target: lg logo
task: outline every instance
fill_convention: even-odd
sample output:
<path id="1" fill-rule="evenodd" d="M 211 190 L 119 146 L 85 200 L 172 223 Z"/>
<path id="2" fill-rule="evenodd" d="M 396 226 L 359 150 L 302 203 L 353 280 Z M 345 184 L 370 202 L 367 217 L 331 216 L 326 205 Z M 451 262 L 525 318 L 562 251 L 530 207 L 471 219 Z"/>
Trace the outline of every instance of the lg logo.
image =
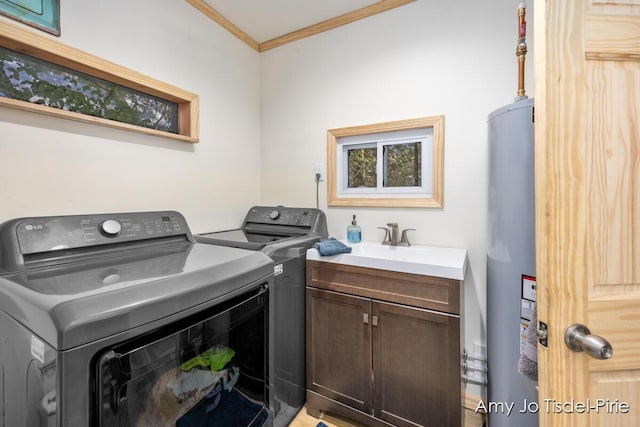
<path id="1" fill-rule="evenodd" d="M 41 224 L 28 224 L 26 225 L 25 226 L 25 230 L 29 231 L 36 230 L 40 230 L 44 228 L 45 227 Z"/>

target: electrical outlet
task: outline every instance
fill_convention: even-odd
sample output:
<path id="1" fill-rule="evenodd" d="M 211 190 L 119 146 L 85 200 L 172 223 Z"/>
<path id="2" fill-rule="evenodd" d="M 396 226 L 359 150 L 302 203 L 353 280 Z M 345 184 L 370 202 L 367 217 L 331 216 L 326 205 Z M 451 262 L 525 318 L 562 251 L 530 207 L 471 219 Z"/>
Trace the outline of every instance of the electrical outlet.
<path id="1" fill-rule="evenodd" d="M 315 177 L 315 174 L 320 174 L 320 178 L 319 181 L 324 181 L 325 179 L 325 165 L 323 164 L 315 164 L 314 175 Z"/>

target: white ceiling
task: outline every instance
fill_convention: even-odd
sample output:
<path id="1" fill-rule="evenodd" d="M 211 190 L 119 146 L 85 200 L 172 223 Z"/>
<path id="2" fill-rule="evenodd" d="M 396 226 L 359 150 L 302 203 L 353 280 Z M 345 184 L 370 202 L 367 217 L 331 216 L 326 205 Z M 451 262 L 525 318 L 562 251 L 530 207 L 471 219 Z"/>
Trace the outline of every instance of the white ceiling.
<path id="1" fill-rule="evenodd" d="M 378 2 L 380 0 L 204 0 L 209 5 L 256 41 L 261 43 L 320 22 L 324 21 Z"/>

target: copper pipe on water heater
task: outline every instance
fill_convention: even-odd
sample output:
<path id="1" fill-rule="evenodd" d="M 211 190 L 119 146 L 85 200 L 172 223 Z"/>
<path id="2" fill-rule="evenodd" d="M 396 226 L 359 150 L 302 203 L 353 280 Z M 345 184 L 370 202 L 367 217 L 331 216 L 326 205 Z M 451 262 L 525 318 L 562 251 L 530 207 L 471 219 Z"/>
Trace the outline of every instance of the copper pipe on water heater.
<path id="1" fill-rule="evenodd" d="M 525 18 L 526 12 L 526 6 L 524 2 L 519 4 L 518 9 L 518 31 L 519 33 L 516 51 L 516 55 L 518 58 L 518 88 L 516 100 L 526 98 L 524 86 L 525 84 L 524 77 L 525 79 L 525 59 L 527 51 L 526 36 L 526 22 Z"/>

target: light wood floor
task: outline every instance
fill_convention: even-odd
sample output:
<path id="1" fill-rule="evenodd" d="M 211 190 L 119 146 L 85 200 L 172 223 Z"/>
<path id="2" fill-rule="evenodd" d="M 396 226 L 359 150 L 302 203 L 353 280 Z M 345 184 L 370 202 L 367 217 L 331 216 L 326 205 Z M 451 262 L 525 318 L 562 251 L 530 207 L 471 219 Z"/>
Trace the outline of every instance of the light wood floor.
<path id="1" fill-rule="evenodd" d="M 308 415 L 305 408 L 303 408 L 292 422 L 289 427 L 315 427 L 320 420 L 330 427 L 365 427 L 351 421 L 328 415 L 323 414 L 321 419 L 317 419 Z M 465 420 L 464 427 L 481 427 L 484 421 L 484 416 L 466 408 L 465 411 Z"/>

